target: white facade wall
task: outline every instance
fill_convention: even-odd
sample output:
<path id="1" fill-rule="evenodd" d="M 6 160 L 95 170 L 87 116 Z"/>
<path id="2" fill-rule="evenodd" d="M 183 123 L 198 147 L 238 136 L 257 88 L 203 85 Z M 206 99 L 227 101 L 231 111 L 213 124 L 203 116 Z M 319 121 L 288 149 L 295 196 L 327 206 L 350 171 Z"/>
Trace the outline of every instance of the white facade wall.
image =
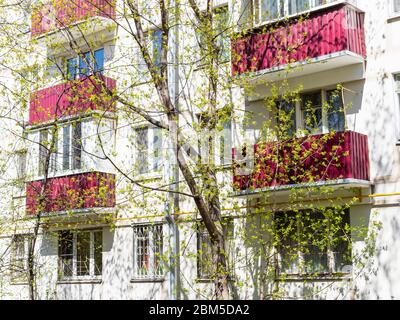
<path id="1" fill-rule="evenodd" d="M 301 281 L 288 281 L 282 286 L 288 289 L 288 298 L 333 299 L 400 299 L 400 232 L 399 197 L 400 187 L 400 155 L 397 143 L 400 139 L 400 102 L 395 92 L 394 74 L 400 72 L 400 43 L 397 38 L 400 28 L 400 17 L 395 17 L 391 12 L 390 0 L 359 1 L 355 4 L 365 12 L 365 26 L 367 57 L 367 63 L 355 64 L 289 79 L 289 88 L 297 88 L 300 84 L 304 91 L 315 89 L 330 89 L 341 83 L 347 90 L 343 96 L 348 107 L 346 114 L 347 128 L 368 135 L 371 179 L 372 187 L 363 191 L 363 202 L 350 208 L 351 225 L 356 227 L 367 224 L 373 229 L 374 222 L 381 222 L 372 256 L 364 267 L 355 266 L 350 277 L 340 280 L 322 280 L 305 284 Z M 168 250 L 168 225 L 165 221 L 167 195 L 154 192 L 142 197 L 140 185 L 128 183 L 107 160 L 98 159 L 102 154 L 97 141 L 97 121 L 88 117 L 82 123 L 82 132 L 84 151 L 82 159 L 83 167 L 81 171 L 94 171 L 116 173 L 117 205 L 112 214 L 115 219 L 112 223 L 76 223 L 73 228 L 94 228 L 103 230 L 102 269 L 101 280 L 91 280 L 61 281 L 57 279 L 58 261 L 58 241 L 53 231 L 69 227 L 69 220 L 40 232 L 37 246 L 38 276 L 38 291 L 40 299 L 169 299 L 169 273 L 160 281 L 139 281 L 134 279 L 134 225 L 155 220 L 164 223 L 164 250 Z M 180 223 L 180 279 L 182 299 L 206 299 L 212 295 L 213 285 L 206 281 L 197 281 L 197 268 L 195 254 L 197 250 L 197 240 L 195 230 L 192 224 L 196 217 L 194 203 L 181 197 L 180 210 L 188 221 Z M 140 126 L 143 122 L 124 118 L 123 114 L 116 119 L 102 120 L 103 126 L 99 128 L 107 153 L 117 165 L 127 171 L 135 170 L 135 154 L 133 129 Z M 137 49 L 126 31 L 121 27 L 102 36 L 96 35 L 92 39 L 104 45 L 106 75 L 117 79 L 117 88 L 126 88 L 131 75 L 124 69 L 127 64 L 135 62 Z M 258 243 L 245 244 L 239 236 L 233 243 L 238 262 L 236 266 L 238 281 L 242 284 L 235 297 L 241 299 L 254 299 L 267 298 L 273 284 L 257 282 L 256 276 L 265 265 L 262 257 L 245 264 L 243 259 L 256 247 Z M 258 85 L 250 96 L 246 96 L 241 88 L 234 88 L 231 97 L 238 109 L 232 125 L 233 147 L 239 147 L 245 142 L 256 143 L 261 124 L 255 123 L 243 129 L 241 121 L 243 110 L 259 113 L 260 117 L 269 118 L 258 101 L 271 94 L 266 86 Z M 155 110 L 158 99 L 150 85 L 142 84 L 133 87 L 124 94 L 136 104 Z M 24 198 L 17 197 L 14 187 L 4 186 L 1 206 L 5 217 L 24 214 Z M 27 284 L 13 283 L 8 275 L 0 280 L 0 298 L 28 299 Z M 27 174 L 32 180 L 37 179 L 38 165 L 38 131 L 29 131 Z M 192 65 L 184 65 L 180 71 L 181 75 L 191 74 L 191 80 L 184 89 L 186 93 L 192 93 L 194 101 L 201 96 L 201 86 L 205 84 L 200 71 L 194 71 Z M 165 138 L 163 142 L 163 158 L 161 171 L 150 175 L 153 187 L 165 183 L 170 172 L 168 143 Z M 0 246 L 4 252 L 9 246 L 15 229 L 8 224 L 0 236 Z M 190 117 L 201 111 L 194 105 L 182 111 L 181 124 L 196 121 Z M 12 133 L 4 129 L 4 138 L 0 142 L 3 149 L 10 152 L 16 148 L 12 143 Z M 235 205 L 246 206 L 251 200 L 232 197 L 223 204 L 223 208 L 231 208 Z M 366 247 L 365 239 L 352 238 L 353 254 L 356 255 Z M 179 38 L 180 43 L 190 46 L 195 42 L 188 36 L 191 31 L 182 28 Z M 246 227 L 246 218 L 236 218 L 234 224 L 235 231 Z M 60 52 L 49 52 L 57 61 L 71 55 Z M 53 85 L 60 81 L 59 77 L 53 75 L 46 80 Z M 219 178 L 230 180 L 230 171 L 226 170 Z M 29 226 L 24 225 L 17 233 L 29 232 Z M 229 7 L 236 14 L 237 5 L 229 2 Z M 5 172 L 11 176 L 16 172 L 9 166 Z M 138 177 L 136 183 L 146 182 L 148 177 Z M 226 185 L 220 192 L 229 193 L 230 189 Z M 2 128 L 12 128 L 12 124 L 5 122 Z M 312 294 L 314 289 L 322 292 L 316 296 Z M 368 198 L 369 194 L 387 194 Z M 242 209 L 240 213 L 250 213 L 250 209 Z M 190 137 L 190 128 L 186 132 Z"/>

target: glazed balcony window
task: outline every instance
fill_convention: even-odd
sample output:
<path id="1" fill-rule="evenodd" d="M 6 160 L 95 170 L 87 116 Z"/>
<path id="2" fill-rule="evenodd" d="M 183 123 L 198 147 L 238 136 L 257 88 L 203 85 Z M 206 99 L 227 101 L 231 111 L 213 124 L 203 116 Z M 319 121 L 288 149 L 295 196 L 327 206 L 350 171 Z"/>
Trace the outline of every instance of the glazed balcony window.
<path id="1" fill-rule="evenodd" d="M 254 24 L 261 24 L 290 15 L 298 14 L 319 6 L 333 2 L 336 0 L 246 0 L 242 2 L 242 13 L 241 17 L 242 23 L 251 24 L 253 19 Z"/>
<path id="2" fill-rule="evenodd" d="M 30 242 L 32 236 L 28 234 L 18 234 L 13 237 L 12 241 L 11 250 L 12 251 L 10 265 L 11 263 L 12 277 L 12 281 L 23 281 L 23 282 L 27 281 L 28 257 L 28 250 Z"/>
<path id="3" fill-rule="evenodd" d="M 67 60 L 67 76 L 68 80 L 74 80 L 78 78 L 86 77 L 98 73 L 102 73 L 104 70 L 104 48 L 94 51 L 93 54 L 90 52 L 86 52 L 79 56 L 71 58 Z"/>

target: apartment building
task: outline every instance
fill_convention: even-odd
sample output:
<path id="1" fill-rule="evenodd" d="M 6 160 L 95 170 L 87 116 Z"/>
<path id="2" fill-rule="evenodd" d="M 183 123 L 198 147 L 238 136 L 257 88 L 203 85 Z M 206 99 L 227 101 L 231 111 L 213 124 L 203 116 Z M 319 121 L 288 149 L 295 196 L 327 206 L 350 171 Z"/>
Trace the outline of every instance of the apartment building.
<path id="1" fill-rule="evenodd" d="M 232 297 L 240 299 L 400 299 L 399 246 L 400 161 L 399 157 L 400 131 L 400 45 L 396 32 L 400 30 L 400 2 L 396 0 L 350 1 L 306 0 L 214 1 L 215 12 L 229 23 L 229 36 L 220 36 L 223 60 L 219 67 L 230 85 L 219 90 L 218 105 L 233 104 L 232 113 L 224 121 L 217 140 L 214 160 L 221 169 L 218 173 L 224 215 L 227 219 L 229 267 L 234 275 Z M 130 117 L 136 106 L 147 108 L 162 120 L 159 98 L 150 79 L 145 59 L 130 32 L 129 1 L 73 0 L 36 5 L 31 16 L 28 40 L 34 49 L 27 58 L 42 66 L 37 82 L 31 84 L 20 146 L 15 152 L 15 162 L 6 166 L 20 183 L 2 186 L 4 216 L 13 217 L 1 233 L 1 247 L 10 266 L 1 282 L 1 298 L 28 299 L 29 291 L 26 275 L 28 248 L 38 213 L 41 218 L 35 253 L 35 287 L 38 299 L 212 299 L 214 288 L 209 278 L 210 235 L 196 224 L 200 219 L 192 199 L 184 195 L 189 189 L 183 186 L 180 194 L 167 192 L 182 175 L 177 175 L 171 138 L 161 129 L 140 117 Z M 299 212 L 310 213 L 309 203 L 317 203 L 334 212 L 342 204 L 340 211 L 344 224 L 366 231 L 363 236 L 352 231 L 340 244 L 293 257 L 290 264 L 283 264 L 284 251 L 274 247 L 271 259 L 262 249 L 261 241 L 268 235 L 259 216 L 261 202 L 262 210 L 274 210 L 274 224 L 284 224 Z M 194 17 L 186 3 L 182 4 L 182 23 L 171 29 L 168 70 L 171 96 L 180 98 L 179 126 L 190 136 L 190 128 L 207 122 L 197 104 L 207 86 L 198 55 L 199 40 L 193 27 L 186 23 Z M 144 22 L 144 33 L 153 64 L 160 67 L 163 35 L 157 27 L 159 12 L 149 4 L 148 11 L 155 10 L 154 21 Z M 266 135 L 265 122 L 284 128 L 286 137 L 278 149 L 271 144 L 259 144 Z M 300 141 L 304 154 L 316 147 L 319 152 L 306 161 L 294 157 L 296 141 Z M 202 140 L 195 137 L 186 152 L 195 145 L 201 157 L 207 157 L 207 136 Z M 289 125 L 285 126 L 274 108 L 290 111 Z M 300 261 L 309 263 L 313 276 L 300 272 Z M 282 169 L 270 156 L 276 153 L 289 165 Z M 179 206 L 178 223 L 171 222 L 171 209 Z M 324 194 L 311 192 L 309 188 L 325 188 L 330 191 Z M 323 154 L 339 153 L 326 163 Z M 267 109 L 264 103 L 273 99 L 273 108 Z M 285 96 L 286 92 L 296 92 L 296 99 Z M 291 197 L 291 190 L 296 190 L 297 198 Z M 299 227 L 294 232 L 307 232 Z M 325 109 L 326 102 L 334 109 Z"/>

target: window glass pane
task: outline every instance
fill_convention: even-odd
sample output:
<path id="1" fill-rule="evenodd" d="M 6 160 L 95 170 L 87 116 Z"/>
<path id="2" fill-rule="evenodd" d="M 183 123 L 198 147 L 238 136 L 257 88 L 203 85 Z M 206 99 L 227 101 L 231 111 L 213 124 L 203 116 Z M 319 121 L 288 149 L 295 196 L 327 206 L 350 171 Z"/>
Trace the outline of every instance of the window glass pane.
<path id="1" fill-rule="evenodd" d="M 341 91 L 333 90 L 327 92 L 327 96 L 328 108 L 327 112 L 328 114 L 328 127 L 330 131 L 345 131 L 345 117 Z"/>
<path id="2" fill-rule="evenodd" d="M 25 261 L 26 257 L 25 246 L 25 237 L 22 235 L 15 235 L 13 239 L 13 257 L 11 265 L 12 270 L 16 277 L 20 276 L 25 270 Z"/>
<path id="3" fill-rule="evenodd" d="M 393 0 L 394 2 L 394 12 L 399 13 L 400 11 L 400 0 Z"/>
<path id="4" fill-rule="evenodd" d="M 229 20 L 228 10 L 228 6 L 224 6 L 216 9 L 214 13 L 216 22 L 217 42 L 219 49 L 219 58 L 221 62 L 228 61 L 230 56 L 230 38 L 228 34 Z"/>
<path id="5" fill-rule="evenodd" d="M 278 5 L 278 1 L 280 0 L 261 0 L 261 19 L 262 21 L 266 21 L 275 19 L 279 17 Z"/>
<path id="6" fill-rule="evenodd" d="M 60 277 L 69 277 L 73 276 L 73 234 L 68 231 L 62 231 L 59 235 L 59 271 Z"/>
<path id="7" fill-rule="evenodd" d="M 73 130 L 72 149 L 72 153 L 73 169 L 81 169 L 81 162 L 82 144 L 82 140 L 81 142 L 82 135 L 81 122 L 77 121 L 79 122 L 75 122 L 72 126 Z"/>
<path id="8" fill-rule="evenodd" d="M 46 161 L 48 149 L 48 130 L 46 129 L 40 131 L 39 143 L 39 175 L 43 175 L 45 172 Z"/>
<path id="9" fill-rule="evenodd" d="M 76 78 L 77 68 L 77 60 L 76 58 L 72 58 L 67 60 L 67 77 L 69 80 L 73 80 Z"/>
<path id="10" fill-rule="evenodd" d="M 57 170 L 57 164 L 58 146 L 58 135 L 56 132 L 54 136 L 52 136 L 52 140 L 51 142 L 53 145 L 51 147 L 50 166 L 49 171 L 52 172 L 56 172 Z"/>
<path id="11" fill-rule="evenodd" d="M 79 60 L 79 64 L 80 74 L 82 76 L 86 75 L 86 76 L 90 75 L 91 70 L 90 69 L 91 59 L 92 61 L 90 52 L 87 52 L 82 55 L 84 56 L 80 56 Z"/>
<path id="12" fill-rule="evenodd" d="M 350 272 L 352 267 L 351 241 L 350 226 L 350 214 L 348 209 L 347 209 L 335 214 L 339 217 L 337 224 L 331 226 L 331 231 L 333 235 L 333 240 L 331 244 L 331 248 L 334 260 L 334 272 Z"/>
<path id="13" fill-rule="evenodd" d="M 76 258 L 77 268 L 77 276 L 91 275 L 90 274 L 90 232 L 80 232 L 76 234 L 77 241 L 76 246 L 77 254 Z"/>
<path id="14" fill-rule="evenodd" d="M 71 138 L 70 125 L 65 125 L 63 128 L 63 170 L 66 170 L 70 169 L 70 140 Z"/>
<path id="15" fill-rule="evenodd" d="M 152 154 L 153 162 L 153 170 L 158 170 L 161 168 L 162 156 L 162 130 L 159 128 L 153 128 L 153 156 Z"/>
<path id="16" fill-rule="evenodd" d="M 94 51 L 95 64 L 94 65 L 94 72 L 102 72 L 104 69 L 104 48 Z"/>
<path id="17" fill-rule="evenodd" d="M 149 274 L 150 265 L 149 246 L 149 232 L 148 227 L 143 226 L 135 228 L 135 241 L 136 261 L 135 272 L 138 277 L 145 276 Z"/>
<path id="18" fill-rule="evenodd" d="M 162 31 L 160 30 L 155 30 L 152 35 L 153 49 L 153 62 L 156 67 L 160 67 L 161 61 L 162 40 Z"/>
<path id="19" fill-rule="evenodd" d="M 328 248 L 328 224 L 322 212 L 316 211 L 306 211 L 301 214 L 301 238 L 305 244 L 302 248 L 304 263 L 304 271 L 309 274 L 318 273 L 329 273 L 328 256 L 327 252 Z"/>
<path id="20" fill-rule="evenodd" d="M 201 278 L 206 279 L 211 277 L 213 273 L 212 253 L 211 248 L 211 242 L 210 237 L 207 231 L 204 227 L 199 230 L 198 236 L 198 241 L 197 245 L 198 249 L 198 254 L 197 258 L 198 262 L 197 265 L 198 277 Z"/>
<path id="21" fill-rule="evenodd" d="M 97 275 L 101 275 L 102 273 L 102 231 L 97 231 L 93 233 L 94 237 L 94 274 Z"/>
<path id="22" fill-rule="evenodd" d="M 304 128 L 310 133 L 314 134 L 318 133 L 322 133 L 323 128 L 322 119 L 322 111 L 321 92 L 314 92 L 316 93 L 304 94 L 302 97 L 302 110 L 303 114 Z"/>
<path id="23" fill-rule="evenodd" d="M 153 231 L 153 244 L 154 264 L 153 262 L 154 268 L 154 274 L 158 276 L 164 275 L 163 274 L 163 266 L 162 262 L 163 246 L 163 232 L 162 225 L 159 225 L 152 227 Z"/>
<path id="24" fill-rule="evenodd" d="M 222 134 L 220 138 L 220 161 L 222 165 L 231 164 L 232 162 L 232 132 L 231 119 L 229 119 L 223 122 L 223 130 Z"/>
<path id="25" fill-rule="evenodd" d="M 147 173 L 148 171 L 148 159 L 149 155 L 148 136 L 148 128 L 139 128 L 141 129 L 136 129 L 136 164 L 138 171 L 140 174 Z"/>
<path id="26" fill-rule="evenodd" d="M 277 114 L 277 123 L 278 139 L 286 139 L 295 135 L 296 131 L 296 106 L 294 102 L 283 100 L 279 100 L 276 102 Z"/>
<path id="27" fill-rule="evenodd" d="M 292 212 L 277 212 L 274 219 L 275 227 L 276 240 L 278 244 L 279 262 L 279 272 L 285 274 L 291 274 L 298 273 L 300 268 L 299 267 L 298 244 L 299 241 L 298 236 L 298 223 L 296 213 Z"/>

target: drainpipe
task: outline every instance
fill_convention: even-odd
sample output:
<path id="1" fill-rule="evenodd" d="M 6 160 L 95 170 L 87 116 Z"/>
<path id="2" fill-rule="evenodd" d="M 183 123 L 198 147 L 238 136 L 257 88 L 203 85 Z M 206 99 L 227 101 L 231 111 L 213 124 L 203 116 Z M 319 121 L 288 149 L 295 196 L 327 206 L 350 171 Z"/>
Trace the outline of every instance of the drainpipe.
<path id="1" fill-rule="evenodd" d="M 180 281 L 179 277 L 180 271 L 179 240 L 179 230 L 175 220 L 175 213 L 179 211 L 179 195 L 173 191 L 178 191 L 179 174 L 178 159 L 178 148 L 177 148 L 179 120 L 179 34 L 179 27 L 177 22 L 179 19 L 179 9 L 178 4 L 175 0 L 175 25 L 173 29 L 173 34 L 169 36 L 173 43 L 171 47 L 171 60 L 173 61 L 171 73 L 169 77 L 169 87 L 170 95 L 173 99 L 174 106 L 177 111 L 176 118 L 170 133 L 169 146 L 169 154 L 167 164 L 168 171 L 167 176 L 169 179 L 169 189 L 168 200 L 166 203 L 166 220 L 168 224 L 170 244 L 170 254 L 169 261 L 170 265 L 169 278 L 169 296 L 170 300 L 180 300 Z"/>

